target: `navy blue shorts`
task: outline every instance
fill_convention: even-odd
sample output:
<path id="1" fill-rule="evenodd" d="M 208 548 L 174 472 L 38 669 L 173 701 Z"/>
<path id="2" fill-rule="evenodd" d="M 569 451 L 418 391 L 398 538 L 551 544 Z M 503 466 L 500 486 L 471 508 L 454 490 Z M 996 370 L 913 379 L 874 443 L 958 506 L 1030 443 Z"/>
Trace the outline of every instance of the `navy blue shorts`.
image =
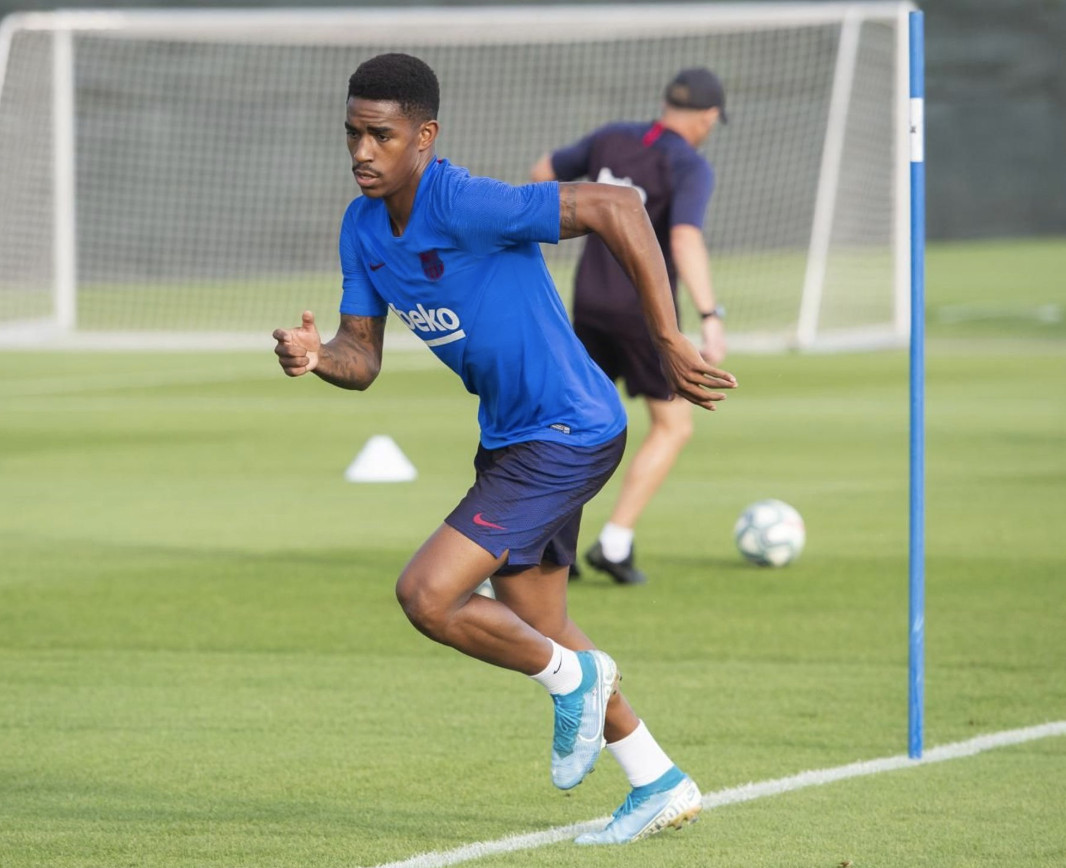
<path id="1" fill-rule="evenodd" d="M 660 356 L 643 321 L 625 326 L 621 322 L 599 325 L 575 319 L 574 324 L 575 333 L 591 357 L 613 382 L 623 381 L 629 397 L 644 397 L 661 400 L 670 400 L 674 395 L 674 391 L 662 368 Z"/>
<path id="2" fill-rule="evenodd" d="M 509 551 L 507 563 L 497 571 L 497 575 L 509 575 L 545 562 L 560 565 L 575 564 L 582 507 L 601 489 L 619 464 L 625 449 L 626 435 L 624 431 L 606 443 L 592 447 L 574 447 L 552 441 L 529 441 L 494 450 L 479 446 L 474 462 L 476 477 L 474 485 L 444 522 L 498 558 Z"/>

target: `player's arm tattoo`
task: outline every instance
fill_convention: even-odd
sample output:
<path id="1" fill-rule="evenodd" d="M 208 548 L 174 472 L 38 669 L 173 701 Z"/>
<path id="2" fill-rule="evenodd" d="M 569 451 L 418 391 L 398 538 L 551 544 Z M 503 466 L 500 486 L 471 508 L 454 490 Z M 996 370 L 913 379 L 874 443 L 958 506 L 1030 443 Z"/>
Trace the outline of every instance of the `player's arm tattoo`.
<path id="1" fill-rule="evenodd" d="M 559 186 L 560 196 L 560 239 L 574 238 L 587 234 L 588 229 L 580 224 L 578 219 L 577 196 L 577 185 L 562 182 Z"/>
<path id="2" fill-rule="evenodd" d="M 386 317 L 369 317 L 342 315 L 337 335 L 321 348 L 324 364 L 315 370 L 317 374 L 329 382 L 345 388 L 363 390 L 373 382 L 380 370 L 384 332 Z"/>

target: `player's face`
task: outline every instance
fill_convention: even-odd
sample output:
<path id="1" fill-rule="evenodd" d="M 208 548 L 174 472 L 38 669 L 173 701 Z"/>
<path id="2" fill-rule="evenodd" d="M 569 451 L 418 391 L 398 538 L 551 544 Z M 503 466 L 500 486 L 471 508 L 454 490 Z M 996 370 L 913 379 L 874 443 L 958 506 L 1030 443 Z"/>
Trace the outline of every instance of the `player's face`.
<path id="1" fill-rule="evenodd" d="M 390 101 L 373 101 L 353 97 L 347 102 L 346 129 L 348 147 L 351 157 L 353 174 L 364 195 L 375 198 L 383 198 L 416 185 L 427 160 L 431 155 L 437 127 L 436 121 L 417 122 L 404 115 L 398 103 Z"/>
<path id="2" fill-rule="evenodd" d="M 717 108 L 712 108 L 702 111 L 699 119 L 700 129 L 698 136 L 701 143 L 708 138 L 715 128 L 720 118 L 720 110 Z"/>

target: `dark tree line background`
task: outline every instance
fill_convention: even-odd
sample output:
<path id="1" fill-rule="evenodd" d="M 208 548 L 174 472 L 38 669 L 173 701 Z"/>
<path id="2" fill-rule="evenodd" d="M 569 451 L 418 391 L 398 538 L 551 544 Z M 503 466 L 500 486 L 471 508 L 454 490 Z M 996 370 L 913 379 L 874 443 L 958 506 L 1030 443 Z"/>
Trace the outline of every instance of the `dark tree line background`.
<path id="1" fill-rule="evenodd" d="M 927 227 L 930 238 L 941 239 L 1066 234 L 1066 0 L 932 0 L 925 5 L 926 35 L 926 107 Z M 123 0 L 114 4 L 97 0 L 67 0 L 59 5 L 33 0 L 0 0 L 0 16 L 16 10 L 63 8 L 210 6 L 205 2 Z M 315 0 L 314 6 L 490 5 L 485 3 L 435 3 L 428 0 L 382 0 L 374 2 Z M 225 7 L 297 6 L 295 2 L 246 2 L 227 0 Z M 493 6 L 508 0 L 491 0 Z"/>

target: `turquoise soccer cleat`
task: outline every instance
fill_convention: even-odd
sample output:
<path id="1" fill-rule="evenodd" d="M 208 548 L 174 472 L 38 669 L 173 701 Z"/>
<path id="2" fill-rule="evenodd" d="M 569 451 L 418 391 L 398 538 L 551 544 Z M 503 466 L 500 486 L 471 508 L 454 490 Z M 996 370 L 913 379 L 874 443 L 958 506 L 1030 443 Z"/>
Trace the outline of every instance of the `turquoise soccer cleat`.
<path id="1" fill-rule="evenodd" d="M 611 658 L 601 650 L 577 651 L 583 674 L 581 685 L 571 693 L 551 696 L 555 705 L 554 730 L 551 759 L 552 781 L 557 788 L 567 790 L 577 786 L 592 769 L 603 747 L 603 734 L 607 703 L 617 686 L 618 676 L 617 666 Z"/>
<path id="2" fill-rule="evenodd" d="M 601 832 L 581 834 L 574 842 L 583 845 L 622 844 L 634 842 L 655 834 L 668 827 L 679 829 L 688 823 L 695 821 L 702 808 L 702 799 L 699 789 L 690 778 L 675 766 L 654 782 L 632 790 L 621 807 L 614 812 L 611 822 Z"/>

